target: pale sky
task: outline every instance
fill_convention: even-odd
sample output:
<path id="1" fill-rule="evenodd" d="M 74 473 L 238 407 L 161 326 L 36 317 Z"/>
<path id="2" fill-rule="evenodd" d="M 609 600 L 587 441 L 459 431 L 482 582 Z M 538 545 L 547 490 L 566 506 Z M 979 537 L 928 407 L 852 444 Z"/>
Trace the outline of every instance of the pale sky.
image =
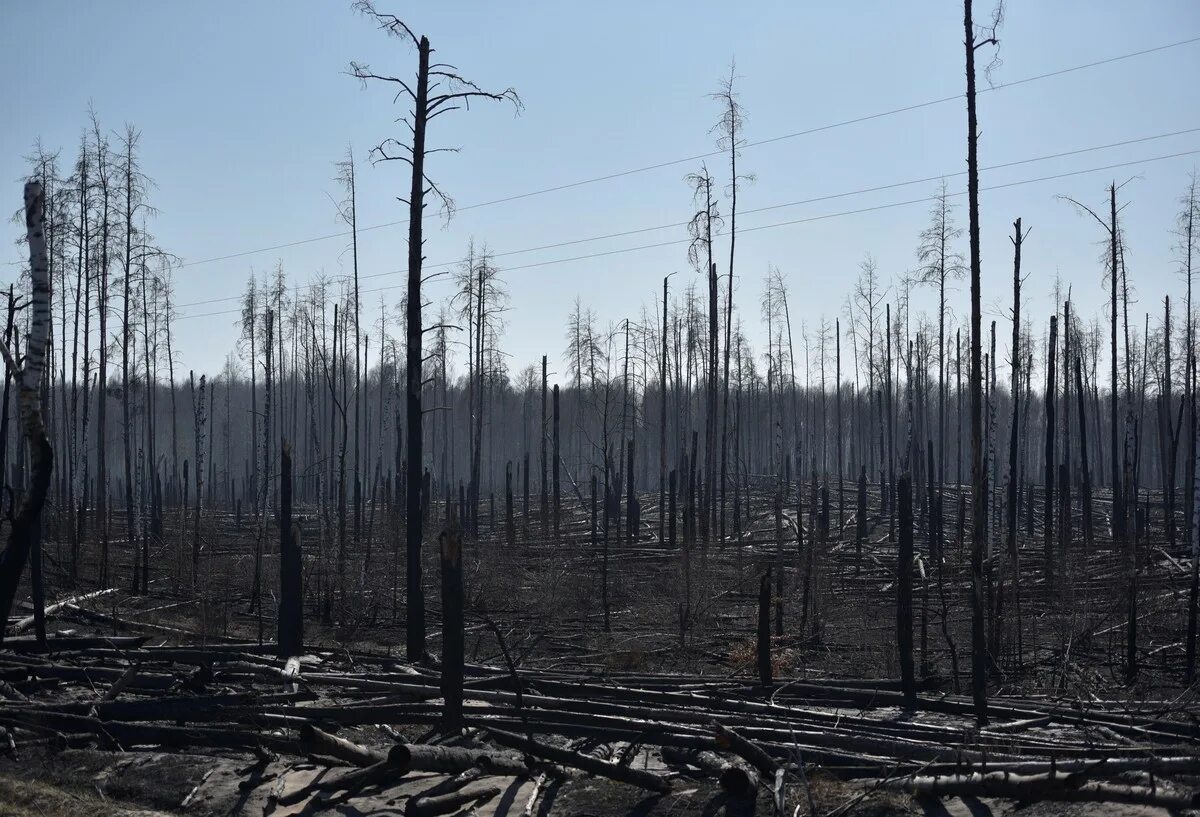
<path id="1" fill-rule="evenodd" d="M 389 88 L 359 84 L 345 72 L 351 59 L 403 77 L 415 70 L 416 52 L 379 32 L 345 2 L 0 2 L 0 211 L 17 210 L 27 154 L 38 137 L 72 162 L 90 102 L 108 129 L 134 123 L 142 132 L 142 167 L 158 183 L 150 199 L 160 212 L 150 227 L 161 245 L 191 263 L 177 271 L 177 346 L 184 369 L 216 371 L 238 335 L 233 301 L 194 303 L 238 296 L 249 273 L 282 264 L 292 283 L 348 273 L 347 240 L 338 238 L 203 263 L 209 259 L 339 232 L 333 167 L 351 143 L 359 157 L 359 226 L 404 220 L 407 166 L 366 162 L 371 146 L 404 133 Z M 520 117 L 503 105 L 481 105 L 434 120 L 430 143 L 462 150 L 431 157 L 429 172 L 461 207 L 710 152 L 719 107 L 707 97 L 735 59 L 750 143 L 962 93 L 962 5 L 952 2 L 635 2 L 380 3 L 430 38 L 439 58 L 487 88 L 516 87 L 526 106 Z M 965 170 L 963 101 L 953 101 L 745 149 L 740 166 L 758 178 L 740 194 L 736 303 L 758 341 L 758 300 L 768 263 L 780 266 L 791 288 L 793 320 L 810 324 L 839 313 L 865 253 L 874 254 L 885 281 L 911 268 L 929 205 L 914 204 L 760 230 L 752 228 L 922 198 L 936 190 L 936 181 L 751 213 L 757 209 Z M 1125 188 L 1130 277 L 1140 297 L 1135 314 L 1161 315 L 1161 295 L 1181 292 L 1170 247 L 1177 200 L 1200 153 L 1155 161 L 1147 159 L 1200 150 L 1200 131 L 983 172 L 982 181 L 984 304 L 1004 324 L 1011 282 L 1011 222 L 1019 215 L 1032 232 L 1024 253 L 1030 313 L 1043 324 L 1055 275 L 1074 285 L 1074 301 L 1086 317 L 1102 309 L 1097 227 L 1055 196 L 1065 193 L 1100 207 L 1108 181 L 1139 177 Z M 989 166 L 1200 128 L 1199 41 L 980 95 L 980 165 Z M 577 296 L 607 323 L 634 316 L 658 296 L 664 273 L 680 288 L 694 275 L 687 263 L 683 226 L 498 257 L 502 269 L 602 252 L 601 256 L 504 272 L 513 300 L 504 341 L 514 371 L 546 354 L 560 361 L 567 314 Z M 459 213 L 449 225 L 428 221 L 426 255 L 430 264 L 459 259 L 471 237 L 502 253 L 687 221 L 693 209 L 684 177 L 699 160 Z M 1194 0 L 1065 2 L 1010 0 L 994 82 L 1003 83 L 1200 37 L 1200 4 Z M 404 224 L 362 233 L 359 253 L 366 321 L 399 302 L 406 255 Z M 6 223 L 1 260 L 7 278 L 20 260 L 18 225 Z M 988 187 L 1132 161 L 1127 167 L 992 190 Z M 723 180 L 728 166 L 717 156 L 708 165 Z M 440 300 L 449 288 L 433 283 L 428 296 Z M 621 252 L 627 248 L 673 241 L 669 246 Z M 953 176 L 950 189 L 965 190 L 964 176 Z M 716 248 L 725 274 L 725 240 Z"/>

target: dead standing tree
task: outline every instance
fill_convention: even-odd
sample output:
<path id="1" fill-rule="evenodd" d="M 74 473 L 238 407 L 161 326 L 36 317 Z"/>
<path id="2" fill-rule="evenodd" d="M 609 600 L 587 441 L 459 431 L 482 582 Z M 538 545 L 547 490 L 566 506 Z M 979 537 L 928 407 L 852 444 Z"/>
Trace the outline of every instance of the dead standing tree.
<path id="1" fill-rule="evenodd" d="M 714 129 L 718 134 L 718 147 L 728 151 L 730 166 L 730 181 L 727 191 L 730 198 L 729 250 L 728 281 L 725 306 L 725 347 L 723 353 L 723 379 L 720 486 L 720 536 L 724 536 L 725 501 L 729 459 L 728 454 L 729 424 L 729 390 L 734 278 L 734 266 L 736 235 L 737 195 L 741 182 L 751 183 L 755 180 L 752 174 L 739 175 L 737 166 L 740 150 L 745 141 L 741 134 L 745 124 L 745 112 L 735 88 L 736 66 L 731 64 L 729 78 L 722 81 L 721 87 L 709 96 L 723 106 L 722 114 Z"/>
<path id="2" fill-rule="evenodd" d="M 279 518 L 280 538 L 280 584 L 277 629 L 278 655 L 283 658 L 298 656 L 303 649 L 303 570 L 298 527 L 292 525 L 292 495 L 293 489 L 291 448 L 286 438 L 282 438 L 280 448 L 281 462 L 280 485 L 280 514 Z"/>
<path id="3" fill-rule="evenodd" d="M 203 486 L 205 430 L 207 419 L 205 400 L 206 374 L 200 376 L 200 389 L 196 390 L 194 372 L 189 370 L 189 386 L 193 410 L 194 428 L 194 457 L 196 480 L 195 507 L 192 547 L 192 565 L 191 580 L 193 589 L 199 589 L 200 555 L 201 548 L 200 533 L 200 521 Z"/>
<path id="4" fill-rule="evenodd" d="M 458 74 L 456 67 L 445 63 L 431 63 L 432 48 L 426 35 L 418 37 L 400 18 L 378 12 L 370 0 L 359 0 L 355 8 L 378 23 L 385 33 L 411 43 L 418 51 L 418 66 L 415 81 L 375 73 L 366 65 L 351 62 L 351 72 L 357 79 L 386 82 L 397 87 L 397 99 L 407 97 L 411 102 L 411 113 L 402 119 L 411 131 L 411 144 L 388 138 L 371 151 L 374 161 L 402 161 L 411 167 L 411 183 L 408 197 L 401 200 L 408 205 L 408 269 L 406 303 L 406 552 L 407 571 L 406 652 L 409 660 L 418 660 L 425 655 L 424 596 L 421 571 L 423 455 L 422 412 L 422 306 L 423 222 L 428 192 L 439 197 L 448 216 L 454 204 L 424 172 L 427 155 L 452 149 L 427 149 L 427 125 L 440 114 L 468 107 L 472 99 L 511 102 L 519 112 L 521 101 L 512 87 L 498 93 L 486 91 Z"/>
<path id="5" fill-rule="evenodd" d="M 138 166 L 136 153 L 140 134 L 134 127 L 128 125 L 121 142 L 123 150 L 120 161 L 120 171 L 123 181 L 121 193 L 124 201 L 121 213 L 125 243 L 122 259 L 122 304 L 120 346 L 121 354 L 121 398 L 126 530 L 131 549 L 136 540 L 134 502 L 134 458 L 132 450 L 131 389 L 130 367 L 135 361 L 131 349 L 135 355 L 133 313 L 135 293 L 133 289 L 135 264 L 139 262 L 144 265 L 146 260 L 145 229 L 141 230 L 141 251 L 135 255 L 135 240 L 139 237 L 134 222 L 140 212 L 154 212 L 145 202 L 145 189 L 150 183 Z M 148 590 L 139 580 L 137 551 L 134 547 L 132 587 L 134 592 Z M 148 572 L 147 556 L 145 549 L 141 555 L 143 579 Z M 148 402 L 146 423 L 152 422 Z"/>
<path id="6" fill-rule="evenodd" d="M 964 0 L 964 38 L 966 72 L 969 250 L 971 302 L 970 366 L 969 375 L 972 493 L 971 567 L 972 571 L 972 688 L 977 721 L 981 726 L 987 723 L 986 675 L 988 658 L 986 652 L 983 589 L 983 555 L 986 544 L 987 513 L 985 491 L 986 478 L 982 432 L 981 305 L 981 276 L 978 175 L 975 52 L 985 45 L 998 46 L 996 32 L 1002 20 L 1003 4 L 998 5 L 993 13 L 988 35 L 981 38 L 973 22 L 971 0 Z"/>
<path id="7" fill-rule="evenodd" d="M 900 475 L 898 487 L 899 513 L 899 543 L 897 573 L 897 643 L 900 661 L 902 688 L 906 705 L 914 704 L 916 699 L 913 654 L 913 516 L 911 475 L 907 472 Z"/>
<path id="8" fill-rule="evenodd" d="M 1020 566 L 1017 542 L 1017 518 L 1020 478 L 1019 453 L 1020 432 L 1019 421 L 1020 385 L 1021 381 L 1020 362 L 1021 358 L 1020 339 L 1021 315 L 1021 257 L 1022 245 L 1030 231 L 1022 229 L 1021 219 L 1017 218 L 1013 225 L 1015 233 L 1011 239 L 1014 249 L 1013 274 L 1013 313 L 1012 345 L 1010 353 L 1012 368 L 1011 390 L 1012 410 L 1008 469 L 1006 547 L 1012 573 L 1012 590 L 1016 619 L 1016 639 L 1018 664 L 1021 658 L 1022 632 L 1020 586 Z"/>
<path id="9" fill-rule="evenodd" d="M 717 269 L 713 259 L 713 233 L 723 225 L 713 197 L 713 180 L 703 163 L 701 170 L 686 177 L 687 184 L 692 188 L 695 206 L 699 208 L 687 225 L 691 241 L 688 250 L 688 258 L 693 267 L 707 276 L 708 286 L 708 349 L 705 383 L 705 435 L 707 486 L 711 501 L 706 503 L 706 508 L 714 509 L 718 496 L 713 490 L 715 483 L 717 455 L 717 422 L 719 294 Z M 716 530 L 716 525 L 712 525 L 709 530 Z"/>
<path id="10" fill-rule="evenodd" d="M 362 482 L 362 444 L 363 348 L 360 323 L 361 311 L 358 259 L 357 201 L 356 166 L 352 147 L 348 147 L 344 160 L 336 163 L 337 181 L 343 186 L 344 198 L 336 204 L 339 217 L 350 228 L 353 283 L 354 373 L 354 393 L 355 397 L 354 420 L 355 433 L 354 444 L 354 531 L 356 540 L 361 530 L 362 516 L 361 500 Z"/>
<path id="11" fill-rule="evenodd" d="M 954 242 L 961 237 L 962 230 L 954 224 L 950 196 L 943 178 L 930 214 L 932 223 L 921 233 L 917 256 L 920 266 L 918 274 L 920 282 L 937 287 L 938 293 L 938 456 L 936 481 L 940 488 L 944 482 L 946 457 L 946 346 L 945 342 L 946 294 L 947 281 L 961 279 L 966 272 L 961 255 L 953 249 Z"/>
<path id="12" fill-rule="evenodd" d="M 485 243 L 477 253 L 473 239 L 462 267 L 456 276 L 458 289 L 451 300 L 459 305 L 459 315 L 466 323 L 469 349 L 468 372 L 468 408 L 470 455 L 467 507 L 462 510 L 461 525 L 477 537 L 479 505 L 482 498 L 482 451 L 484 444 L 484 416 L 488 382 L 495 379 L 496 367 L 489 365 L 490 359 L 496 356 L 504 326 L 502 314 L 508 309 L 508 293 Z"/>
<path id="13" fill-rule="evenodd" d="M 1113 500 L 1112 521 L 1114 536 L 1122 537 L 1125 531 L 1125 510 L 1123 506 L 1121 466 L 1119 462 L 1118 427 L 1119 380 L 1118 365 L 1119 273 L 1119 254 L 1120 232 L 1117 219 L 1120 209 L 1116 203 L 1116 192 L 1118 187 L 1115 183 L 1109 186 L 1110 200 L 1110 218 L 1107 222 L 1092 209 L 1073 198 L 1062 197 L 1078 210 L 1091 216 L 1105 231 L 1108 245 L 1106 261 L 1110 286 L 1110 375 L 1111 381 L 1110 404 L 1110 451 Z"/>
<path id="14" fill-rule="evenodd" d="M 96 472 L 94 488 L 88 476 L 87 420 L 84 421 L 83 505 L 80 518 L 81 527 L 80 538 L 93 490 L 95 498 L 94 518 L 102 555 L 102 576 L 108 577 L 110 544 L 108 517 L 108 498 L 107 434 L 109 277 L 113 251 L 115 206 L 114 171 L 109 141 L 102 133 L 94 109 L 90 114 L 97 170 L 96 183 L 99 200 L 98 223 L 93 237 L 98 243 L 93 256 L 96 269 L 92 277 L 95 293 L 98 328 L 95 400 L 96 406 Z M 89 412 L 85 400 L 84 417 Z"/>
<path id="15" fill-rule="evenodd" d="M 1179 239 L 1180 271 L 1184 277 L 1186 285 L 1185 318 L 1185 382 L 1180 417 L 1186 412 L 1189 419 L 1186 426 L 1189 449 L 1185 456 L 1186 463 L 1185 496 L 1184 503 L 1187 533 L 1192 562 L 1185 642 L 1185 678 L 1188 683 L 1193 679 L 1196 653 L 1197 609 L 1197 598 L 1200 593 L 1200 539 L 1193 531 L 1194 498 L 1196 455 L 1195 379 L 1193 375 L 1195 356 L 1193 341 L 1192 289 L 1193 260 L 1197 247 L 1197 223 L 1200 219 L 1200 199 L 1197 195 L 1196 175 L 1193 171 L 1187 191 L 1182 200 L 1183 209 L 1178 218 L 1177 235 Z M 1177 441 L 1180 433 L 1180 423 L 1175 432 Z"/>
<path id="16" fill-rule="evenodd" d="M 1135 538 L 1128 529 L 1128 510 L 1125 493 L 1130 487 L 1122 473 L 1118 442 L 1119 375 L 1118 370 L 1118 323 L 1120 304 L 1119 288 L 1121 283 L 1121 233 L 1118 216 L 1123 207 L 1118 207 L 1116 193 L 1123 185 L 1113 183 L 1109 187 L 1109 218 L 1107 222 L 1092 209 L 1073 198 L 1062 197 L 1082 213 L 1090 215 L 1104 231 L 1107 242 L 1106 264 L 1110 287 L 1110 449 L 1109 453 L 1112 473 L 1112 529 L 1115 545 L 1125 542 L 1128 558 L 1127 594 L 1126 673 L 1131 680 L 1137 673 L 1137 570 Z M 1130 387 L 1131 378 L 1127 375 L 1127 400 L 1126 443 L 1128 448 L 1132 422 L 1132 395 Z M 1129 344 L 1126 339 L 1127 359 Z M 1126 463 L 1130 457 L 1126 451 Z"/>
<path id="17" fill-rule="evenodd" d="M 1057 336 L 1057 315 L 1050 315 L 1046 370 L 1046 386 L 1044 399 L 1046 420 L 1045 424 L 1044 487 L 1045 509 L 1043 535 L 1046 581 L 1052 597 L 1055 588 L 1053 543 L 1054 539 L 1055 443 L 1056 419 L 1055 399 Z"/>
<path id="18" fill-rule="evenodd" d="M 51 292 L 49 265 L 44 226 L 44 195 L 42 183 L 30 181 L 24 187 L 24 202 L 27 240 L 30 258 L 31 298 L 31 321 L 26 339 L 24 360 L 18 362 L 5 344 L 0 346 L 9 374 L 18 382 L 18 400 L 22 429 L 28 443 L 32 478 L 19 508 L 11 520 L 8 543 L 0 560 L 0 641 L 11 610 L 24 567 L 40 534 L 41 514 L 48 493 L 53 465 L 53 454 L 42 417 L 42 381 L 46 363 L 51 320 L 50 306 Z"/>

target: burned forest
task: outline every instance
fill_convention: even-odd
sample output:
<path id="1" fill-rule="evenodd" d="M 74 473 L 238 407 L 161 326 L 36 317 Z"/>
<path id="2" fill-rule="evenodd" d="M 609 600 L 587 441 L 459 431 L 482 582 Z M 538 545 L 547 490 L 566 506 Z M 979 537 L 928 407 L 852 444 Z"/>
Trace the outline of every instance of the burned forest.
<path id="1" fill-rule="evenodd" d="M 993 137 L 1000 95 L 1037 94 L 1068 77 L 1196 54 L 1200 16 L 1184 14 L 1169 45 L 1052 55 L 1054 71 L 1021 73 L 1003 65 L 1021 6 L 929 3 L 946 26 L 952 96 L 907 107 L 891 101 L 853 117 L 806 108 L 786 137 L 757 127 L 750 67 L 713 53 L 686 104 L 703 115 L 702 155 L 600 176 L 580 161 L 576 180 L 497 192 L 475 168 L 519 160 L 486 147 L 502 125 L 518 134 L 538 107 L 571 104 L 518 82 L 529 55 L 465 47 L 423 11 L 364 0 L 320 12 L 353 29 L 355 41 L 334 43 L 341 89 L 383 117 L 340 125 L 346 152 L 323 157 L 325 232 L 263 249 L 208 251 L 170 225 L 181 199 L 164 182 L 186 158 L 133 123 L 113 127 L 102 103 L 77 115 L 61 148 L 39 137 L 44 100 L 12 111 L 39 135 L 2 191 L 9 214 L 0 422 L 0 814 L 813 815 L 1200 814 L 1200 482 L 1195 272 L 1200 272 L 1200 190 L 1195 169 L 1195 92 L 1180 93 L 1178 119 L 1061 137 L 1061 149 L 1018 161 Z M 755 193 L 773 171 L 761 146 L 937 107 L 954 124 L 946 174 L 780 204 Z M 561 196 L 653 170 L 677 203 L 668 225 L 559 242 L 552 228 L 528 250 L 506 235 L 509 203 Z M 236 241 L 253 248 L 277 239 L 256 227 L 275 196 L 263 171 L 252 201 L 210 179 Z M 336 272 L 297 257 L 318 245 L 337 245 Z M 447 231 L 465 215 L 473 233 L 441 262 Z M 786 226 L 787 255 L 764 256 L 766 228 Z M 828 229 L 837 269 L 805 244 Z M 835 201 L 907 185 L 903 200 Z M 665 248 L 666 267 L 621 252 Z M 526 263 L 514 254 L 547 250 L 559 258 Z M 1125 145 L 1136 162 L 1091 153 Z M 483 150 L 468 178 L 453 168 Z M 767 212 L 817 202 L 804 216 Z M 607 251 L 614 236 L 645 245 Z"/>

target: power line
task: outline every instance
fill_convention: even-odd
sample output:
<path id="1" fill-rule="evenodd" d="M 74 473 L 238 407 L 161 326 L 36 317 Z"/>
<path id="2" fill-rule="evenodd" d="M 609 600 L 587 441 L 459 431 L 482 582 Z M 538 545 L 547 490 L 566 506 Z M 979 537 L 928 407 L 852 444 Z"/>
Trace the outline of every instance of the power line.
<path id="1" fill-rule="evenodd" d="M 494 199 L 456 208 L 456 213 L 507 203 L 692 162 L 725 154 L 719 150 L 694 155 Z M 965 94 L 960 93 L 764 139 L 745 143 L 740 147 L 744 149 L 766 145 L 927 108 L 964 98 Z M 1006 89 L 1200 42 L 1200 36 L 1027 77 L 1002 84 L 979 89 L 977 94 Z M 181 268 L 240 258 L 255 254 L 290 248 L 332 239 L 349 237 L 352 233 L 344 231 L 203 259 L 182 264 Z M 408 218 L 359 228 L 359 233 L 408 224 Z M 435 217 L 436 213 L 428 213 L 425 218 Z"/>
<path id="2" fill-rule="evenodd" d="M 1200 149 L 1186 151 L 1101 166 L 983 187 L 980 192 L 992 191 L 1099 172 L 1200 154 Z M 751 227 L 739 228 L 737 234 L 749 233 L 908 206 L 936 201 L 936 195 L 861 208 L 830 213 Z M 688 243 L 691 238 L 686 238 L 641 245 L 502 268 L 506 272 L 530 269 Z M 194 315 L 177 316 L 176 320 L 239 314 L 241 310 L 235 309 Z M 377 293 L 405 286 L 403 282 L 360 292 L 360 295 Z M 952 197 L 960 197 L 966 195 L 965 191 L 947 194 Z M 718 237 L 728 233 L 717 232 Z"/>
<path id="3" fill-rule="evenodd" d="M 856 195 L 878 192 L 965 175 L 966 170 L 830 194 L 740 211 L 743 216 L 808 204 L 823 202 Z M 981 172 L 1004 169 L 1028 164 L 1199 132 L 1200 128 L 1191 128 L 1065 151 L 982 167 Z M 686 226 L 688 222 L 684 221 L 639 228 L 491 254 L 493 258 L 498 258 L 641 234 Z M 220 303 L 239 300 L 241 296 L 228 296 L 179 304 L 180 308 Z M 401 274 L 407 270 L 392 270 L 360 276 L 359 281 Z M 465 259 L 427 264 L 424 269 L 436 269 L 464 263 Z M 291 288 L 297 292 L 309 285 L 297 284 Z"/>

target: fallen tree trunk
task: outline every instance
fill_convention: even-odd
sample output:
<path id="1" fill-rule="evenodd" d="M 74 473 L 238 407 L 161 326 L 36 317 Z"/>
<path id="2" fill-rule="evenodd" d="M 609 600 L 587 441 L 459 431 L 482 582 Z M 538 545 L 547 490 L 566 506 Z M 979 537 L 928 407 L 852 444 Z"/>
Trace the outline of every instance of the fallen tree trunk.
<path id="1" fill-rule="evenodd" d="M 488 727 L 485 732 L 491 739 L 500 744 L 546 760 L 589 773 L 657 792 L 664 793 L 670 790 L 670 783 L 665 777 L 651 772 L 639 770 L 607 762 L 594 757 L 569 750 L 544 744 L 504 730 Z"/>
<path id="2" fill-rule="evenodd" d="M 356 768 L 342 774 L 329 778 L 323 778 L 319 776 L 306 785 L 279 796 L 276 801 L 279 805 L 288 806 L 298 804 L 319 792 L 329 792 L 340 791 L 352 794 L 372 785 L 401 777 L 403 773 L 393 768 L 386 759 L 367 767 Z"/>
<path id="3" fill-rule="evenodd" d="M 387 753 L 365 747 L 326 732 L 309 723 L 300 728 L 300 738 L 303 744 L 312 749 L 315 753 L 327 755 L 359 767 L 370 767 L 388 759 Z"/>
<path id="4" fill-rule="evenodd" d="M 712 777 L 716 777 L 723 790 L 734 796 L 746 798 L 755 797 L 759 784 L 758 775 L 753 771 L 727 760 L 714 752 L 702 750 L 683 751 L 669 747 L 664 747 L 662 753 L 664 758 L 676 762 L 694 766 Z"/>
<path id="5" fill-rule="evenodd" d="M 780 769 L 778 765 L 763 748 L 750 741 L 732 729 L 720 723 L 714 723 L 713 727 L 718 745 L 727 750 L 732 752 L 748 762 L 768 779 L 774 779 L 775 773 Z"/>
<path id="6" fill-rule="evenodd" d="M 96 735 L 101 745 L 111 748 L 128 749 L 133 746 L 196 747 L 248 750 L 265 749 L 292 754 L 300 754 L 301 745 L 293 739 L 267 734 L 252 728 L 181 727 L 108 721 L 88 716 L 29 710 L 8 710 L 0 708 L 0 721 L 10 726 L 51 735 L 77 735 L 85 733 Z"/>
<path id="7" fill-rule="evenodd" d="M 36 638 L 26 636 L 15 638 L 4 639 L 4 647 L 17 653 L 59 653 L 90 648 L 109 647 L 123 651 L 140 649 L 149 638 L 145 636 L 49 636 L 44 644 L 37 643 Z"/>
<path id="8" fill-rule="evenodd" d="M 389 762 L 395 767 L 407 771 L 434 771 L 446 773 L 458 773 L 476 767 L 489 774 L 522 777 L 529 773 L 529 767 L 520 757 L 481 749 L 423 744 L 397 744 L 388 751 Z"/>
<path id="9" fill-rule="evenodd" d="M 1085 772 L 1091 778 L 1115 775 L 1128 772 L 1143 772 L 1156 775 L 1173 774 L 1200 774 L 1200 755 L 1158 757 L 1144 756 L 1109 757 L 1098 761 L 1087 759 L 1044 761 L 1040 760 L 988 762 L 987 768 L 996 773 L 1004 772 L 1021 775 L 1036 775 L 1049 774 L 1052 769 L 1060 775 Z M 928 776 L 950 776 L 964 774 L 964 764 L 960 762 L 932 763 L 922 769 Z"/>
<path id="10" fill-rule="evenodd" d="M 125 679 L 128 670 L 105 667 L 78 667 L 47 664 L 29 668 L 33 677 L 71 681 L 78 681 L 90 684 L 105 682 L 116 683 L 123 681 L 128 688 L 146 691 L 163 691 L 171 689 L 180 679 L 176 676 L 159 673 L 144 673 L 133 679 Z"/>
<path id="11" fill-rule="evenodd" d="M 881 782 L 881 786 L 924 796 L 995 797 L 1024 801 L 1110 802 L 1179 809 L 1200 807 L 1200 792 L 1178 793 L 1151 787 L 1088 781 L 1086 773 L 1018 775 L 1007 772 L 991 772 L 962 775 L 915 777 Z"/>
<path id="12" fill-rule="evenodd" d="M 456 811 L 463 806 L 491 799 L 499 794 L 501 790 L 500 786 L 490 785 L 482 788 L 467 789 L 434 796 L 421 796 L 410 799 L 406 804 L 405 813 L 408 817 L 434 817 Z"/>
<path id="13" fill-rule="evenodd" d="M 47 617 L 62 609 L 72 607 L 82 602 L 107 595 L 116 592 L 116 588 L 109 588 L 71 597 L 47 606 L 44 612 Z M 30 615 L 16 621 L 12 626 L 10 631 L 14 633 L 21 632 L 35 623 L 35 615 Z"/>

